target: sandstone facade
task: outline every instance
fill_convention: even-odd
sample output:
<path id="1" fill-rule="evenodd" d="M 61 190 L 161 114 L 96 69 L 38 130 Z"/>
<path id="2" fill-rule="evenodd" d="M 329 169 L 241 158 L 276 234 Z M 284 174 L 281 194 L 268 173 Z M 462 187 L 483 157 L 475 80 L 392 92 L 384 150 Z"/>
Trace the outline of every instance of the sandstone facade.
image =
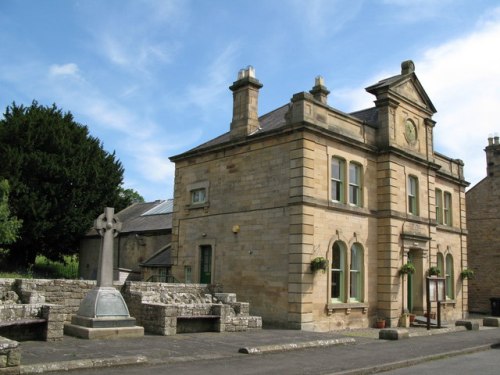
<path id="1" fill-rule="evenodd" d="M 327 105 L 328 90 L 319 76 L 312 91 L 295 94 L 289 103 L 261 117 L 257 115 L 258 92 L 262 85 L 255 77 L 253 69 L 243 70 L 230 88 L 233 92 L 233 116 L 230 131 L 194 149 L 170 158 L 176 165 L 172 235 L 173 276 L 184 282 L 223 284 L 226 292 L 234 292 L 251 306 L 251 313 L 262 316 L 264 323 L 300 329 L 328 330 L 371 326 L 377 317 L 386 317 L 389 326 L 395 326 L 404 310 L 422 314 L 425 308 L 425 277 L 430 266 L 438 266 L 449 281 L 443 319 L 459 319 L 467 312 L 467 288 L 458 275 L 467 264 L 467 243 L 465 215 L 465 188 L 468 184 L 463 178 L 463 163 L 435 152 L 433 138 L 435 109 L 414 72 L 413 62 L 403 62 L 401 73 L 367 88 L 376 98 L 374 108 L 347 114 Z M 325 273 L 311 271 L 310 262 L 317 257 L 327 258 L 329 265 Z M 417 271 L 410 277 L 401 277 L 398 270 L 410 260 Z"/>

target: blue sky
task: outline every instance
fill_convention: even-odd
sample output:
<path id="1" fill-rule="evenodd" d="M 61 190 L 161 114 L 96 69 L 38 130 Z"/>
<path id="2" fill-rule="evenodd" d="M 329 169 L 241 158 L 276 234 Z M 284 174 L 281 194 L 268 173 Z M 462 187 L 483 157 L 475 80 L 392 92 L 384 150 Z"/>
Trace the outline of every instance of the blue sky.
<path id="1" fill-rule="evenodd" d="M 400 73 L 401 61 L 413 59 L 417 75 L 437 109 L 434 137 L 436 150 L 448 156 L 465 160 L 465 176 L 473 185 L 487 174 L 484 150 L 489 135 L 500 132 L 500 3 L 493 0 L 160 0 L 0 0 L 0 110 L 13 103 L 29 105 L 33 99 L 44 105 L 55 103 L 64 110 L 72 113 L 77 121 L 88 126 L 91 134 L 99 138 L 108 152 L 115 151 L 125 169 L 125 187 L 135 189 L 149 201 L 173 197 L 174 166 L 168 159 L 229 130 L 232 112 L 232 94 L 228 88 L 236 78 L 239 69 L 252 65 L 263 86 L 259 98 L 259 113 L 263 114 L 288 102 L 294 93 L 311 90 L 316 75 L 322 75 L 330 92 L 329 105 L 347 113 L 372 106 L 374 98 L 363 89 L 381 79 Z"/>

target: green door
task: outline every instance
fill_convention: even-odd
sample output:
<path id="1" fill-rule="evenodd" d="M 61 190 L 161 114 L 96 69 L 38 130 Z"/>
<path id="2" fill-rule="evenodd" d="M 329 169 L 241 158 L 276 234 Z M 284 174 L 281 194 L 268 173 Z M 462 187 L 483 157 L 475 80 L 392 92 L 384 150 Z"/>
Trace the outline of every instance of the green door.
<path id="1" fill-rule="evenodd" d="M 200 247 L 200 284 L 210 284 L 212 281 L 211 276 L 212 254 L 212 247 L 209 245 L 204 245 Z"/>
<path id="2" fill-rule="evenodd" d="M 406 274 L 407 280 L 407 308 L 410 313 L 413 311 L 413 285 L 414 281 L 413 280 L 414 275 L 411 273 Z M 408 256 L 408 262 L 412 264 L 412 259 L 410 253 Z"/>

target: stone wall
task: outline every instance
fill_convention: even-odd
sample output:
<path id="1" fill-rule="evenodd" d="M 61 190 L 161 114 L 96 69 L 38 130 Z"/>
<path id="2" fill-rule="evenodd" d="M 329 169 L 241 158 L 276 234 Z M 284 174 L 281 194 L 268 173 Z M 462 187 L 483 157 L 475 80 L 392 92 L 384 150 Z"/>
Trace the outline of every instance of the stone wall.
<path id="1" fill-rule="evenodd" d="M 500 266 L 500 241 L 498 241 L 498 229 L 500 225 L 500 172 L 498 175 L 488 176 L 467 192 L 467 224 L 469 232 L 468 243 L 468 256 L 469 266 L 475 273 L 474 279 L 468 280 L 469 290 L 469 308 L 470 312 L 491 313 L 491 307 L 490 298 L 500 298 L 500 284 L 498 280 L 498 270 Z M 500 146 L 498 146 L 498 155 L 496 163 L 500 165 Z"/>

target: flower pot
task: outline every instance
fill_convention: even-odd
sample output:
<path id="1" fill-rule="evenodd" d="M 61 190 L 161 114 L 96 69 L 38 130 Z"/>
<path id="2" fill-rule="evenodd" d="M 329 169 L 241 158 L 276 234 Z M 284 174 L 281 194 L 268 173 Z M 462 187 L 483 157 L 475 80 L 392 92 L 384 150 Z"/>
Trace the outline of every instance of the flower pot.
<path id="1" fill-rule="evenodd" d="M 414 320 L 415 322 L 416 316 L 415 314 L 414 314 L 410 314 L 409 316 L 410 324 L 413 324 Z"/>
<path id="2" fill-rule="evenodd" d="M 375 324 L 376 328 L 380 329 L 385 328 L 385 320 L 377 320 Z"/>

